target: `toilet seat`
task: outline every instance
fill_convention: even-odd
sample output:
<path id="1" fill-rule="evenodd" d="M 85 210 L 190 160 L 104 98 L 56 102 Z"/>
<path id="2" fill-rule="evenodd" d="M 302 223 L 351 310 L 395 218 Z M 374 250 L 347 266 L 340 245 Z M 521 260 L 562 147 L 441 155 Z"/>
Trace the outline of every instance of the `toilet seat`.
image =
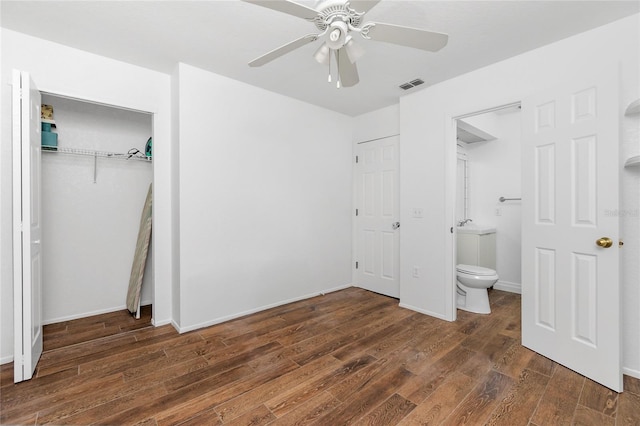
<path id="1" fill-rule="evenodd" d="M 476 276 L 492 276 L 496 274 L 496 271 L 492 269 L 484 267 L 473 265 L 460 264 L 455 267 L 458 273 Z"/>

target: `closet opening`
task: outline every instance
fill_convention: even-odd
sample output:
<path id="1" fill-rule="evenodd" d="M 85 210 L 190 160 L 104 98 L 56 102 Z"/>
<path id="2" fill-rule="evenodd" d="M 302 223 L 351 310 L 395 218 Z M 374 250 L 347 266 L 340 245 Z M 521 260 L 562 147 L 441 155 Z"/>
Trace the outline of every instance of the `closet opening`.
<path id="1" fill-rule="evenodd" d="M 55 142 L 43 144 L 41 158 L 42 250 L 42 317 L 44 328 L 44 350 L 121 333 L 132 329 L 151 325 L 153 293 L 153 255 L 149 239 L 147 254 L 136 268 L 132 268 L 146 198 L 153 180 L 153 114 L 89 102 L 42 92 L 42 104 L 51 106 L 53 111 L 51 132 L 57 134 Z M 126 304 L 132 269 L 143 272 L 139 308 L 140 319 L 136 319 L 127 309 Z M 76 336 L 71 332 L 70 327 L 76 329 Z"/>

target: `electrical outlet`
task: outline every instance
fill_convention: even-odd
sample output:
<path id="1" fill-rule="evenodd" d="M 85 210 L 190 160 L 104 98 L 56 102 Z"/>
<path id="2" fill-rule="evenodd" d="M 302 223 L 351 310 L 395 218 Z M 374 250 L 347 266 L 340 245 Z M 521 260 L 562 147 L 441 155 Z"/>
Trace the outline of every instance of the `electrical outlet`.
<path id="1" fill-rule="evenodd" d="M 412 274 L 414 278 L 419 278 L 420 276 L 420 267 L 416 266 L 413 266 L 413 269 Z"/>
<path id="2" fill-rule="evenodd" d="M 498 216 L 502 216 L 502 211 L 500 207 L 497 207 L 495 210 L 495 215 Z"/>
<path id="3" fill-rule="evenodd" d="M 412 217 L 415 218 L 422 218 L 424 214 L 424 210 L 421 208 L 413 208 L 412 211 Z"/>

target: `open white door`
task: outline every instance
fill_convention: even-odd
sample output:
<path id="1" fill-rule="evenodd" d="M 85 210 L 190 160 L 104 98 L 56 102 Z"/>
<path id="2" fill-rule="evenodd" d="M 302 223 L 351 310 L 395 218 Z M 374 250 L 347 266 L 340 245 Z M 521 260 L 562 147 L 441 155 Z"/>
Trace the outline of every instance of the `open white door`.
<path id="1" fill-rule="evenodd" d="M 377 140 L 358 144 L 356 150 L 357 161 L 355 174 L 356 200 L 356 285 L 362 288 L 392 297 L 399 298 L 399 177 L 399 141 L 397 135 Z"/>
<path id="2" fill-rule="evenodd" d="M 40 196 L 41 176 L 40 172 L 41 138 L 40 119 L 41 95 L 28 73 L 13 70 L 13 218 L 14 297 L 14 382 L 31 379 L 43 349 L 42 323 L 41 250 L 41 211 Z"/>
<path id="3" fill-rule="evenodd" d="M 523 138 L 523 162 L 522 304 L 522 344 L 543 355 L 616 391 L 623 391 L 620 357 L 620 305 L 618 257 L 618 121 L 618 82 L 616 72 L 609 72 L 596 78 L 581 76 L 560 88 L 537 94 L 522 102 Z"/>

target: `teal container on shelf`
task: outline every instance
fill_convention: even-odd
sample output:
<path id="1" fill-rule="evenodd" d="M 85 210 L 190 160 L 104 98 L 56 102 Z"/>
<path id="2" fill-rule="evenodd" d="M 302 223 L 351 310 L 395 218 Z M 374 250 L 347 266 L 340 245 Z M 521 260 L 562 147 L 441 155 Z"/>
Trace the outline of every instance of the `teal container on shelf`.
<path id="1" fill-rule="evenodd" d="M 51 132 L 51 123 L 42 123 L 41 142 L 42 147 L 46 149 L 53 149 L 57 148 L 58 138 L 58 134 Z"/>

